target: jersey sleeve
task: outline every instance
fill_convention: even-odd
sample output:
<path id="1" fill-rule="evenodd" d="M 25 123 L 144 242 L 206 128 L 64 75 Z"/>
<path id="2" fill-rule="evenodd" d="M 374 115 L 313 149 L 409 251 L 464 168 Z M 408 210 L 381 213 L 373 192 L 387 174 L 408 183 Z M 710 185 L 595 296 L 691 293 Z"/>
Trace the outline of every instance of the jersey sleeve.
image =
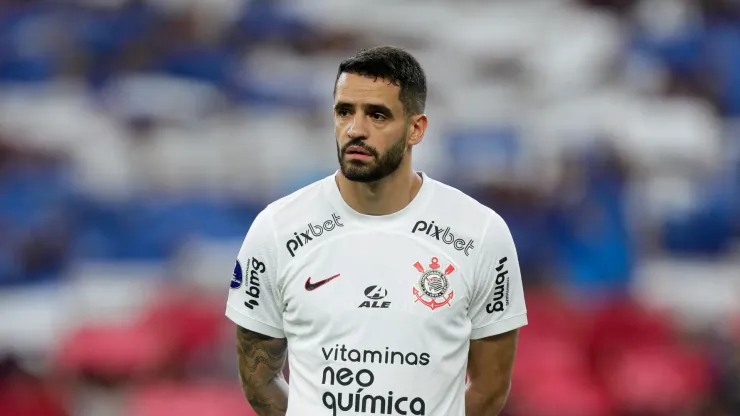
<path id="1" fill-rule="evenodd" d="M 277 240 L 269 213 L 263 211 L 257 216 L 249 230 L 238 254 L 233 271 L 226 308 L 226 316 L 238 325 L 246 329 L 269 336 L 279 338 L 285 338 L 282 321 L 283 303 L 276 289 L 277 265 Z"/>
<path id="2" fill-rule="evenodd" d="M 527 321 L 526 309 L 521 276 L 516 250 L 512 236 L 508 227 L 502 218 L 497 214 L 492 212 L 484 233 L 474 277 L 474 292 L 468 313 L 472 324 L 471 339 L 478 339 L 507 332 L 526 325 Z"/>

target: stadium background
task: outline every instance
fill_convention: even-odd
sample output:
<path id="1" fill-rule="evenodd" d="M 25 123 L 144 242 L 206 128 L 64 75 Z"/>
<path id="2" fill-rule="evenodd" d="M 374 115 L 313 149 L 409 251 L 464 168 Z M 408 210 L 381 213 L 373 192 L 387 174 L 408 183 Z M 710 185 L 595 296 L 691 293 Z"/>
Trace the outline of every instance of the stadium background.
<path id="1" fill-rule="evenodd" d="M 531 323 L 522 333 L 507 416 L 740 416 L 740 125 L 740 2 L 729 0 L 499 0 L 251 1 L 229 0 L 4 0 L 0 10 L 0 416 L 103 415 L 250 415 L 237 383 L 233 325 L 222 316 L 234 258 L 252 219 L 265 204 L 335 170 L 336 164 L 330 105 L 336 65 L 359 47 L 392 43 L 415 52 L 428 73 L 430 129 L 414 155 L 418 169 L 467 191 L 502 214 L 513 231 L 523 271 Z"/>

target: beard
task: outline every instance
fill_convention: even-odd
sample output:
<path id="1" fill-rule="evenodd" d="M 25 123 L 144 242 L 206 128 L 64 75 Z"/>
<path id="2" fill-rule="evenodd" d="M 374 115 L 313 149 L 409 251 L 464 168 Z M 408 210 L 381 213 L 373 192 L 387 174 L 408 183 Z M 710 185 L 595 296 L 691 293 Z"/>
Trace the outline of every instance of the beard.
<path id="1" fill-rule="evenodd" d="M 375 148 L 366 145 L 363 140 L 359 139 L 352 140 L 340 148 L 337 141 L 337 154 L 341 172 L 350 181 L 363 183 L 376 182 L 392 174 L 397 170 L 404 159 L 407 146 L 406 141 L 407 137 L 405 135 L 393 143 L 381 156 Z M 357 146 L 362 148 L 372 156 L 372 161 L 352 160 L 345 160 L 343 156 L 346 154 L 347 149 L 352 146 Z"/>

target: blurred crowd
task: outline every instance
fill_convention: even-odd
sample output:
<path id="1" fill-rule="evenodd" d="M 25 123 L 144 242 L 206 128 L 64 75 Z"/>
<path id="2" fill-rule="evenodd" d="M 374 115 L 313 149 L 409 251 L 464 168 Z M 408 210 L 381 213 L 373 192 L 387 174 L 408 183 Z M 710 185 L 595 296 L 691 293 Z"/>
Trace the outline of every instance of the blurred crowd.
<path id="1" fill-rule="evenodd" d="M 407 48 L 419 58 L 429 77 L 429 131 L 414 153 L 417 169 L 462 189 L 499 212 L 512 228 L 525 281 L 530 326 L 523 328 L 507 416 L 740 416 L 740 83 L 740 2 L 733 0 L 377 0 L 371 3 L 332 0 L 7 0 L 0 3 L 0 415 L 29 416 L 96 415 L 250 415 L 236 376 L 233 327 L 222 316 L 233 259 L 252 220 L 267 203 L 337 170 L 331 111 L 333 81 L 339 61 L 362 47 L 388 43 Z"/>

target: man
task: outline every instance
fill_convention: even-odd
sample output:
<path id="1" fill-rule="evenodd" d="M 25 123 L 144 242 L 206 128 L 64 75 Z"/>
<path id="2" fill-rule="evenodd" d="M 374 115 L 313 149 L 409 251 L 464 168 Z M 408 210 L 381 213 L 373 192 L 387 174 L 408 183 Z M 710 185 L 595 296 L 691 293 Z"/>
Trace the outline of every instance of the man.
<path id="1" fill-rule="evenodd" d="M 461 416 L 498 415 L 508 395 L 519 327 L 528 324 L 516 251 L 508 227 L 498 215 L 461 192 L 412 169 L 412 149 L 422 142 L 428 121 L 424 111 L 427 90 L 425 75 L 415 57 L 393 46 L 367 49 L 340 64 L 334 88 L 334 119 L 340 171 L 268 206 L 255 220 L 238 255 L 225 314 L 237 324 L 238 359 L 242 385 L 249 402 L 259 415 L 304 415 L 375 414 Z M 289 349 L 290 385 L 285 382 L 281 371 Z"/>

